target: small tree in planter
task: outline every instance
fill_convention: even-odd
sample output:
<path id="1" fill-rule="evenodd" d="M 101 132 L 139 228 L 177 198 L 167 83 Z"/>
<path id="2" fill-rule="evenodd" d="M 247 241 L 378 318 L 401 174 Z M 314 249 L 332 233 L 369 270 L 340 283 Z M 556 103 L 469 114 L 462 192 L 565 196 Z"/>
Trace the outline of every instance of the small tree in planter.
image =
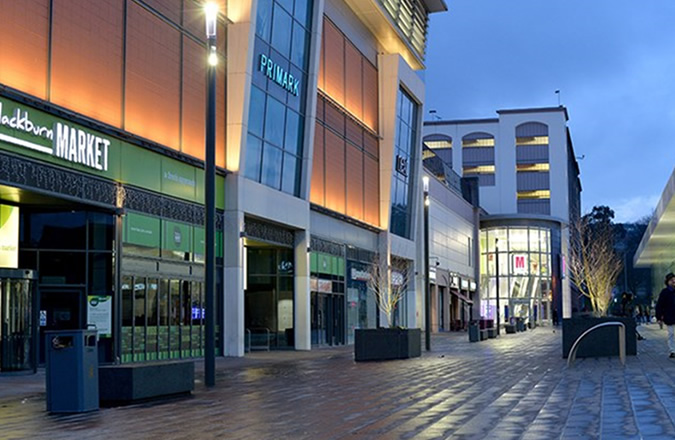
<path id="1" fill-rule="evenodd" d="M 367 283 L 369 290 L 375 297 L 380 314 L 384 316 L 386 321 L 386 327 L 381 326 L 376 329 L 355 329 L 355 361 L 399 359 L 421 356 L 421 329 L 410 329 L 395 326 L 395 314 L 399 303 L 405 296 L 412 277 L 409 267 L 404 260 L 394 259 L 391 263 L 381 259 L 376 259 L 369 270 L 369 279 Z"/>
<path id="2" fill-rule="evenodd" d="M 588 329 L 600 323 L 608 321 L 620 321 L 624 323 L 626 331 L 626 354 L 636 355 L 636 340 L 635 323 L 632 318 L 607 318 L 606 316 L 612 301 L 612 290 L 622 267 L 622 262 L 614 248 L 614 230 L 611 220 L 615 214 L 607 206 L 594 207 L 592 212 L 572 223 L 570 233 L 570 262 L 569 267 L 573 284 L 577 287 L 580 293 L 589 299 L 593 310 L 594 318 L 579 318 L 563 319 L 563 357 L 567 357 L 572 346 L 577 338 Z M 579 347 L 576 357 L 595 357 L 615 355 L 619 352 L 617 330 L 613 327 L 605 327 L 594 331 L 584 338 Z"/>
<path id="3" fill-rule="evenodd" d="M 379 311 L 385 316 L 386 326 L 381 327 L 395 328 L 395 313 L 400 302 L 405 296 L 411 278 L 408 266 L 403 260 L 397 259 L 388 264 L 386 260 L 376 259 L 369 269 L 369 279 L 367 283 L 369 291 L 374 294 Z"/>
<path id="4" fill-rule="evenodd" d="M 590 300 L 594 315 L 598 317 L 606 316 L 612 300 L 612 290 L 618 276 L 622 269 L 622 262 L 614 248 L 614 233 L 611 221 L 614 212 L 609 209 L 609 216 L 599 218 L 595 213 L 606 207 L 594 207 L 593 212 L 582 217 L 572 224 L 571 233 L 570 271 L 572 276 L 572 281 L 582 294 Z"/>

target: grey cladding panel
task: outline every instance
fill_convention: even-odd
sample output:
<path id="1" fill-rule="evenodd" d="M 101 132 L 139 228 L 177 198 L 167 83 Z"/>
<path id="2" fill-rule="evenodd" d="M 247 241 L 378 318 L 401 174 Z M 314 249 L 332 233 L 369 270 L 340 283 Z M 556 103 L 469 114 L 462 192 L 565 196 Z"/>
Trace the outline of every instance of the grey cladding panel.
<path id="1" fill-rule="evenodd" d="M 494 165 L 495 161 L 495 153 L 493 147 L 477 147 L 475 148 L 465 148 L 462 150 L 463 162 L 463 166 Z"/>
<path id="2" fill-rule="evenodd" d="M 549 172 L 517 172 L 517 191 L 549 190 L 550 186 Z"/>
<path id="3" fill-rule="evenodd" d="M 549 159 L 549 145 L 526 145 L 522 146 L 516 146 L 516 160 L 518 164 L 544 163 L 548 163 Z"/>
<path id="4" fill-rule="evenodd" d="M 518 213 L 533 214 L 537 214 L 550 215 L 550 200 L 546 199 L 542 200 L 518 200 Z"/>
<path id="5" fill-rule="evenodd" d="M 545 124 L 537 122 L 528 122 L 520 125 L 516 127 L 516 137 L 525 137 L 544 136 L 548 136 L 548 126 Z"/>

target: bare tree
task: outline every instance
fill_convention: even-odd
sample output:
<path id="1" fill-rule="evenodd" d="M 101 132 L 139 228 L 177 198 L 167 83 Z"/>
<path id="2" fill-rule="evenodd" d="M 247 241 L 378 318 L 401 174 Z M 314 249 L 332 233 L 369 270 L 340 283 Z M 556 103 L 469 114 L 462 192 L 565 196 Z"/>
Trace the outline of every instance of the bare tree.
<path id="1" fill-rule="evenodd" d="M 391 263 L 385 259 L 377 257 L 373 262 L 369 270 L 370 277 L 367 283 L 369 289 L 375 296 L 378 307 L 381 313 L 386 317 L 387 323 L 387 327 L 394 327 L 394 314 L 399 303 L 405 296 L 411 277 L 409 266 L 404 260 L 398 259 L 392 259 Z"/>
<path id="2" fill-rule="evenodd" d="M 591 215 L 585 215 L 571 225 L 570 238 L 571 243 L 569 268 L 572 276 L 572 281 L 582 294 L 590 300 L 595 316 L 605 316 L 612 302 L 612 289 L 622 268 L 622 261 L 615 251 L 614 246 L 614 233 L 610 219 L 606 221 L 598 221 Z"/>

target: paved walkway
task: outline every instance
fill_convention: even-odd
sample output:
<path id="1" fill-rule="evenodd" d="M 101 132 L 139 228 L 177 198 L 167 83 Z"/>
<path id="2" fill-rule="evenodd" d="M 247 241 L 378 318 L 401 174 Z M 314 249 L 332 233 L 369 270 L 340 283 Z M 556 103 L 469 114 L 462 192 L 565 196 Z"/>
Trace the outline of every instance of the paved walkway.
<path id="1" fill-rule="evenodd" d="M 654 324 L 639 328 L 647 340 L 638 342 L 638 356 L 630 356 L 624 369 L 616 358 L 581 359 L 569 370 L 561 356 L 561 332 L 543 328 L 474 344 L 468 343 L 466 333 L 433 335 L 432 351 L 417 359 L 376 363 L 354 363 L 351 347 L 305 352 L 255 353 L 242 359 L 218 359 L 217 387 L 206 390 L 201 381 L 201 372 L 192 397 L 102 410 L 93 413 L 70 415 L 50 415 L 45 412 L 44 374 L 0 377 L 0 439 L 318 439 L 675 439 L 675 360 L 667 359 L 666 332 Z"/>

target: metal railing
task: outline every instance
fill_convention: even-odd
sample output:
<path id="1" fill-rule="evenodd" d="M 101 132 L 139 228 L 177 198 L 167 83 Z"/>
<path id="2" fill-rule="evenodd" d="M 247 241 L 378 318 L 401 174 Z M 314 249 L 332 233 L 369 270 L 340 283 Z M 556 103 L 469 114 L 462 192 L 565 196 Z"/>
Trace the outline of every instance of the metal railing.
<path id="1" fill-rule="evenodd" d="M 593 331 L 599 328 L 611 326 L 615 326 L 618 327 L 619 341 L 619 357 L 622 365 L 625 365 L 626 351 L 626 345 L 625 326 L 622 322 L 616 321 L 611 321 L 598 324 L 584 331 L 574 342 L 568 356 L 568 368 L 572 366 L 576 357 L 576 353 L 580 343 L 584 337 Z"/>
<path id="2" fill-rule="evenodd" d="M 270 351 L 270 347 L 271 333 L 268 328 L 247 328 L 246 331 L 248 342 L 249 351 L 258 350 L 263 350 Z"/>

